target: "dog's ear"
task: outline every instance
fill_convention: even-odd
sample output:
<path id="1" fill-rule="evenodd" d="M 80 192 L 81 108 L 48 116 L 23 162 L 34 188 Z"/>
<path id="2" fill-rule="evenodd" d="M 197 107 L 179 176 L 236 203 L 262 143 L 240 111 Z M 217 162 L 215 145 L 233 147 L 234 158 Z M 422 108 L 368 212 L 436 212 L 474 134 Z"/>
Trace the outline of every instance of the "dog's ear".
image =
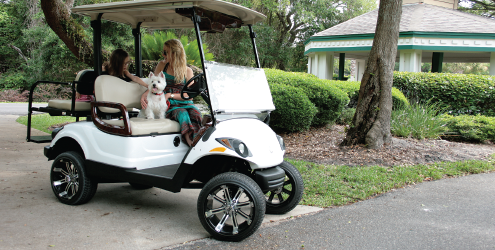
<path id="1" fill-rule="evenodd" d="M 151 71 L 148 77 L 149 78 L 153 77 L 154 75 L 153 71 L 152 73 Z"/>
<path id="2" fill-rule="evenodd" d="M 165 78 L 165 74 L 164 76 L 163 72 L 159 72 L 161 73 L 158 75 L 160 78 Z"/>

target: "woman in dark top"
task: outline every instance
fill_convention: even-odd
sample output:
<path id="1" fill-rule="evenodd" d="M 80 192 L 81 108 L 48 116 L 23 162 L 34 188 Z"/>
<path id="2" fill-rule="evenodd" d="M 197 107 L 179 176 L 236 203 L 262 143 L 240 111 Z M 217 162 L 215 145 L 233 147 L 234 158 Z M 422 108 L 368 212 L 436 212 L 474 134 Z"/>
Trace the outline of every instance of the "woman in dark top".
<path id="1" fill-rule="evenodd" d="M 128 82 L 133 81 L 139 84 L 148 88 L 148 85 L 138 77 L 129 73 L 128 68 L 130 61 L 129 54 L 125 50 L 121 49 L 116 49 L 111 54 L 109 63 L 105 63 L 102 67 L 102 75 L 109 75 L 117 77 L 123 80 Z M 92 101 L 93 97 L 76 93 L 76 101 Z"/>
<path id="2" fill-rule="evenodd" d="M 193 77 L 193 73 L 186 63 L 186 55 L 183 47 L 180 41 L 176 39 L 172 39 L 165 42 L 163 52 L 164 60 L 160 61 L 155 69 L 154 75 L 158 75 L 162 71 L 166 78 L 167 84 L 165 91 L 165 97 L 170 101 L 170 106 L 166 114 L 167 118 L 175 120 L 179 122 L 183 139 L 190 147 L 201 126 L 201 114 L 198 108 L 194 106 L 192 100 L 189 101 L 182 99 L 180 93 L 186 82 Z M 141 102 L 142 106 L 146 108 L 147 102 L 146 98 L 147 94 L 147 91 L 142 95 Z M 184 97 L 188 97 L 186 93 Z"/>
<path id="3" fill-rule="evenodd" d="M 103 66 L 103 70 L 107 72 L 102 72 L 102 74 L 106 74 L 118 77 L 128 82 L 133 81 L 143 86 L 148 87 L 148 85 L 138 77 L 132 74 L 128 71 L 128 67 L 130 62 L 130 58 L 128 53 L 122 49 L 117 49 L 112 52 L 110 57 L 110 61 L 107 65 Z"/>

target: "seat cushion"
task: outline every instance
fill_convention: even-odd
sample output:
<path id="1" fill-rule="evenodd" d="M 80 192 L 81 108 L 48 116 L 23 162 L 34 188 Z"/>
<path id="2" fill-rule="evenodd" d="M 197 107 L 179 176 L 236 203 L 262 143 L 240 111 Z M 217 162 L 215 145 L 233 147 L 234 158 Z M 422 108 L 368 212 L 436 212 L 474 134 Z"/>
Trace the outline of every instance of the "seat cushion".
<path id="1" fill-rule="evenodd" d="M 72 101 L 70 100 L 49 100 L 48 105 L 48 107 L 53 108 L 55 108 L 65 110 L 71 110 Z M 90 111 L 91 109 L 91 103 L 89 102 L 75 102 L 75 110 L 73 111 Z"/>
<path id="2" fill-rule="evenodd" d="M 153 133 L 175 133 L 180 132 L 180 126 L 178 122 L 168 119 L 152 119 L 138 118 L 134 117 L 130 119 L 130 123 L 132 135 L 145 135 Z M 120 126 L 124 126 L 123 120 L 102 120 L 106 123 L 113 125 Z"/>
<path id="3" fill-rule="evenodd" d="M 124 105 L 128 109 L 136 108 L 141 110 L 141 96 L 147 89 L 146 87 L 142 86 L 137 83 L 133 82 L 127 82 L 117 77 L 112 76 L 108 75 L 101 75 L 96 79 L 95 84 L 95 96 L 97 101 L 120 103 Z M 120 112 L 116 109 L 104 107 L 99 107 L 99 110 L 106 113 L 113 113 Z M 144 82 L 148 81 L 143 78 Z"/>

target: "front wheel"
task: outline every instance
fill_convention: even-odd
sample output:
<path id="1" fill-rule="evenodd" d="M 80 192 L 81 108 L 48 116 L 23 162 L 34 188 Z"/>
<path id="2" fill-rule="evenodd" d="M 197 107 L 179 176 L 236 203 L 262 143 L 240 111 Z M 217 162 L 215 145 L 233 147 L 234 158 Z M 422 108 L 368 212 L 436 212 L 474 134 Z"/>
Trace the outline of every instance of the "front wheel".
<path id="1" fill-rule="evenodd" d="M 260 226 L 264 218 L 266 204 L 261 190 L 254 180 L 243 174 L 232 172 L 228 172 L 219 175 L 213 178 L 204 186 L 199 195 L 197 205 L 199 218 L 203 226 L 210 234 L 214 238 L 218 240 L 231 241 L 240 241 L 252 235 Z"/>
<path id="2" fill-rule="evenodd" d="M 266 214 L 284 214 L 294 209 L 299 203 L 302 198 L 304 187 L 303 180 L 301 175 L 297 169 L 291 163 L 284 161 L 278 167 L 282 168 L 285 172 L 286 176 L 284 181 L 283 186 L 277 189 L 269 191 L 265 193 L 266 203 Z"/>
<path id="3" fill-rule="evenodd" d="M 63 153 L 56 157 L 52 165 L 50 176 L 51 186 L 54 193 L 60 202 L 70 205 L 79 205 L 87 202 L 95 195 L 97 187 L 97 183 L 91 180 L 87 175 L 84 168 L 84 161 L 82 157 L 79 153 L 72 151 Z"/>

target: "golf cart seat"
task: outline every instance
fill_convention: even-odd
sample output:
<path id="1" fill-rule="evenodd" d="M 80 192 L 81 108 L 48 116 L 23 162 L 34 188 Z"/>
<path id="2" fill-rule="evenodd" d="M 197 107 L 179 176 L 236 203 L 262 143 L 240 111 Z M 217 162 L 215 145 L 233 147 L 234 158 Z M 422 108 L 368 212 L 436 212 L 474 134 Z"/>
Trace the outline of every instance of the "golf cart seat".
<path id="1" fill-rule="evenodd" d="M 76 121 L 79 121 L 79 117 L 91 116 L 91 102 L 78 102 L 75 100 L 76 92 L 87 95 L 93 95 L 94 86 L 94 82 L 97 76 L 93 70 L 81 70 L 72 83 L 68 82 L 38 81 L 34 84 L 31 87 L 29 95 L 28 118 L 28 126 L 27 141 L 31 141 L 39 143 L 48 142 L 52 140 L 51 136 L 31 136 L 31 116 L 33 111 L 48 113 L 52 116 L 71 116 L 76 117 Z M 43 84 L 46 83 L 64 85 L 70 85 L 72 88 L 72 100 L 49 100 L 47 107 L 33 107 L 33 97 L 34 91 L 39 84 Z"/>
<path id="2" fill-rule="evenodd" d="M 95 96 L 97 101 L 92 103 L 92 120 L 96 127 L 105 132 L 118 135 L 127 136 L 153 135 L 158 134 L 176 133 L 180 132 L 180 127 L 178 122 L 168 119 L 149 119 L 133 117 L 129 118 L 128 110 L 133 108 L 142 109 L 140 101 L 142 94 L 148 89 L 134 82 L 127 82 L 114 76 L 106 75 L 100 75 L 95 82 Z M 106 119 L 104 114 L 117 114 L 118 119 Z"/>
<path id="3" fill-rule="evenodd" d="M 86 95 L 93 95 L 94 86 L 94 82 L 96 78 L 96 73 L 92 70 L 83 70 L 77 73 L 74 83 L 76 83 L 76 89 L 78 93 Z M 91 111 L 91 106 L 90 102 L 82 101 L 73 101 L 74 97 L 72 100 L 49 100 L 48 105 L 49 108 L 64 110 L 77 111 L 87 111 L 89 116 L 90 109 Z"/>

